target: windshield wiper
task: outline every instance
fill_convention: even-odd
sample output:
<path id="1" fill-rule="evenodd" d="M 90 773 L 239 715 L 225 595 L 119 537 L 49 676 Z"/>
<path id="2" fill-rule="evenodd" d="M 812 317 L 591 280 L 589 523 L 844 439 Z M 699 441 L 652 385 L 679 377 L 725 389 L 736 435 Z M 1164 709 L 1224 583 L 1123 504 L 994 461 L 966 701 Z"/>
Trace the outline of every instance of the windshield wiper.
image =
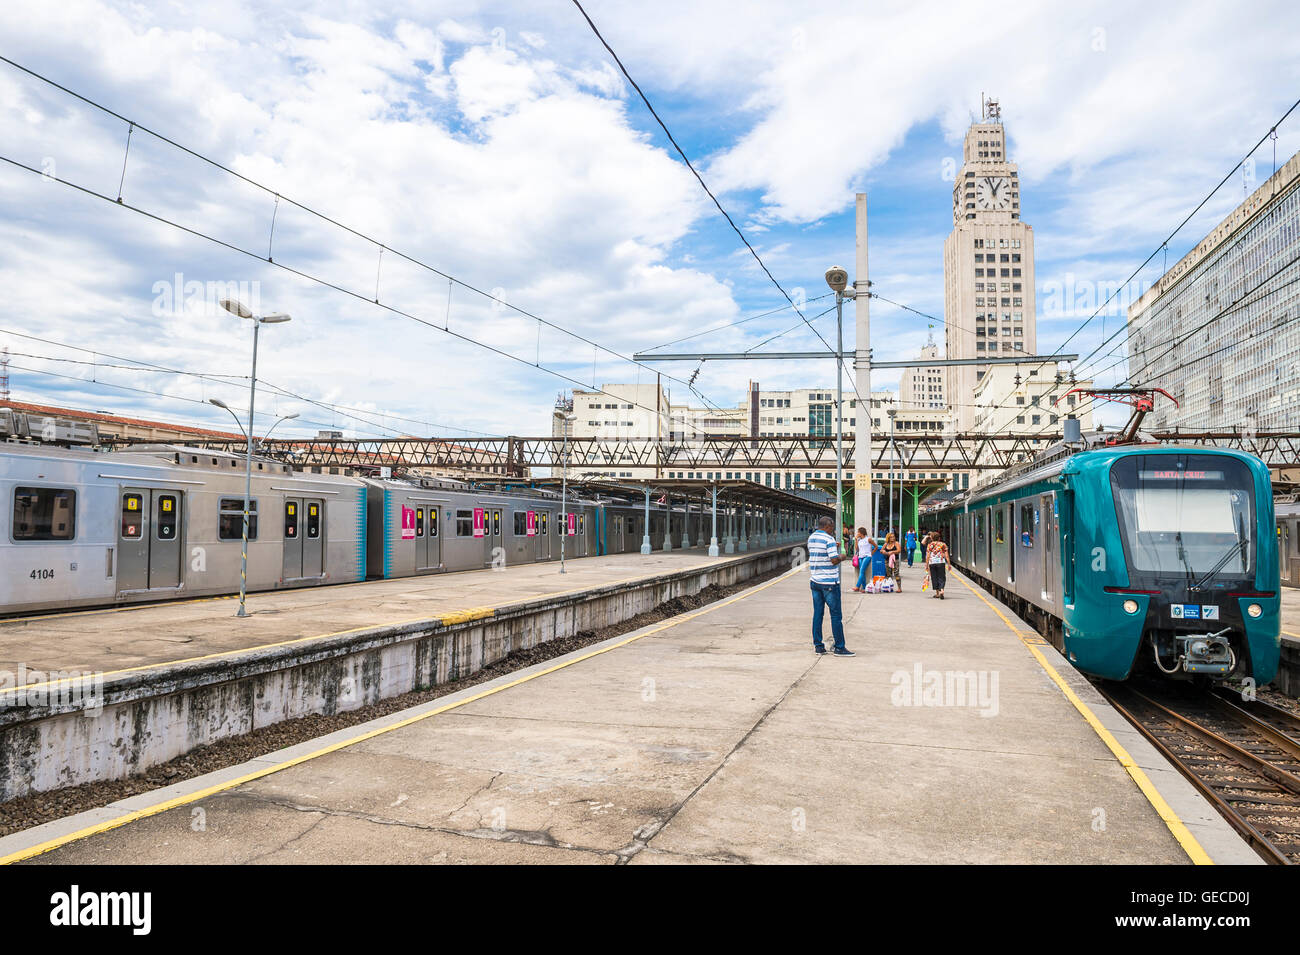
<path id="1" fill-rule="evenodd" d="M 1240 553 L 1242 562 L 1242 572 L 1246 572 L 1247 562 L 1247 546 L 1248 542 L 1245 537 L 1243 522 L 1240 514 L 1238 514 L 1238 539 L 1214 564 L 1209 570 L 1190 586 L 1190 591 L 1199 591 L 1205 583 L 1219 571 L 1230 560 L 1234 553 Z"/>
<path id="2" fill-rule="evenodd" d="M 1194 572 L 1188 559 L 1187 554 L 1182 542 L 1182 535 L 1180 530 L 1175 535 L 1178 556 L 1185 568 L 1185 578 L 1187 582 L 1189 591 L 1197 589 L 1194 583 Z"/>

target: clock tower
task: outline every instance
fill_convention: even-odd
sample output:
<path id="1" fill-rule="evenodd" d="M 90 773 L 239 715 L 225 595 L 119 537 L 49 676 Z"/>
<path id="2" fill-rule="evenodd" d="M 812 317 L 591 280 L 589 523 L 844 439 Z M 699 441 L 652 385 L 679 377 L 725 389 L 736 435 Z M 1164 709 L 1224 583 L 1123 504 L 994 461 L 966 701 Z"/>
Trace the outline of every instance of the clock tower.
<path id="1" fill-rule="evenodd" d="M 1009 161 L 999 104 L 990 98 L 983 105 L 983 118 L 970 126 L 964 141 L 963 164 L 956 174 L 953 196 L 954 227 L 944 244 L 946 358 L 953 359 L 1036 354 L 1033 233 L 1031 227 L 1020 219 L 1020 184 L 1017 165 Z M 975 421 L 974 392 L 990 366 L 948 366 L 946 381 L 954 426 L 960 432 L 971 432 Z"/>

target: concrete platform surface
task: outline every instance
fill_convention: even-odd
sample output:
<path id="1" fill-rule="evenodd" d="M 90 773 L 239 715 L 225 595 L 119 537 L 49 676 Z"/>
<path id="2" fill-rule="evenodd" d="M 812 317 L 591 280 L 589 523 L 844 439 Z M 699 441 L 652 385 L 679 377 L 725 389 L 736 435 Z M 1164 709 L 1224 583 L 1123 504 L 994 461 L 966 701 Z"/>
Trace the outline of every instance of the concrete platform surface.
<path id="1" fill-rule="evenodd" d="M 1091 688 L 1049 646 L 1028 647 L 1014 631 L 1029 629 L 956 580 L 942 603 L 914 587 L 899 595 L 844 595 L 850 658 L 813 655 L 808 629 L 810 596 L 805 572 L 797 571 L 701 609 L 443 699 L 200 779 L 0 841 L 0 858 L 76 831 L 83 836 L 30 859 L 36 863 L 892 863 L 1188 863 L 1189 853 L 1063 690 L 1083 697 Z M 1219 818 L 1177 786 L 1181 778 L 1131 736 L 1124 740 L 1141 775 L 1143 766 L 1215 861 L 1249 861 L 1255 857 Z M 1123 732 L 1110 710 L 1097 714 L 1113 733 Z M 1035 657 L 1035 649 L 1061 673 L 1058 684 Z M 1105 705 L 1094 692 L 1082 704 L 1100 712 Z"/>
<path id="2" fill-rule="evenodd" d="M 565 574 L 560 574 L 558 562 L 251 594 L 246 602 L 250 617 L 237 619 L 234 598 L 201 598 L 164 603 L 0 620 L 0 672 L 95 671 L 108 675 L 124 670 L 192 660 L 200 657 L 414 619 L 428 619 L 485 606 L 493 607 L 744 558 L 758 551 L 709 559 L 705 548 L 648 554 L 625 554 L 567 560 Z"/>

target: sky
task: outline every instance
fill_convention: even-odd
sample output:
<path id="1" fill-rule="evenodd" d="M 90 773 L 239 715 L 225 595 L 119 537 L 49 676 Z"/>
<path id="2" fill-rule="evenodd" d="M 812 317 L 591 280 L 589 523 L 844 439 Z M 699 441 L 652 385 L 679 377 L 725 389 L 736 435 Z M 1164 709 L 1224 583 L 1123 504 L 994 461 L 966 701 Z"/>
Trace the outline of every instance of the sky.
<path id="1" fill-rule="evenodd" d="M 221 310 L 217 300 L 233 293 L 256 311 L 293 316 L 260 332 L 256 430 L 294 437 L 329 427 L 353 436 L 547 434 L 558 391 L 663 377 L 675 402 L 736 405 L 753 379 L 766 388 L 833 387 L 833 360 L 632 364 L 630 355 L 692 335 L 671 350 L 824 349 L 737 237 L 571 2 L 115 2 L 71 0 L 0 7 L 0 55 L 59 84 L 63 91 L 0 61 L 0 311 L 14 399 L 235 429 L 214 397 L 245 413 L 253 327 Z M 1039 351 L 1091 352 L 1124 323 L 1127 304 L 1162 273 L 1164 251 L 1127 286 L 1123 283 L 1300 97 L 1300 11 L 1291 2 L 1004 4 L 757 2 L 641 3 L 589 0 L 587 12 L 768 269 L 828 342 L 836 333 L 823 273 L 830 264 L 854 268 L 854 193 L 868 193 L 872 290 L 931 318 L 873 301 L 871 342 L 876 360 L 914 358 L 930 334 L 943 343 L 943 249 L 962 137 L 985 95 L 998 98 L 1022 184 L 1022 218 L 1035 228 Z M 1298 109 L 1167 245 L 1171 265 L 1300 146 Z M 1108 344 L 1077 370 L 1108 385 L 1124 378 L 1123 351 Z M 872 388 L 896 388 L 898 372 L 879 371 Z M 1080 328 L 1113 289 L 1117 299 Z"/>

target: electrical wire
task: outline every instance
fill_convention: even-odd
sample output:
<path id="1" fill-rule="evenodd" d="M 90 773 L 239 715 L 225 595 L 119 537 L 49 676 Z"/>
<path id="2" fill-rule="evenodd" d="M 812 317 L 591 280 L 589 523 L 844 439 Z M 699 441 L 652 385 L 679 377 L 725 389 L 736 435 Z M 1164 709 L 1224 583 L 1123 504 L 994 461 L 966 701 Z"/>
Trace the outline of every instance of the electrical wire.
<path id="1" fill-rule="evenodd" d="M 337 220 L 332 217 L 281 193 L 221 163 L 139 123 L 7 57 L 0 55 L 0 61 L 118 120 L 129 124 L 130 130 L 148 134 L 161 142 L 226 173 L 274 198 L 277 206 L 284 202 L 379 248 L 380 261 L 385 252 L 396 256 L 412 264 L 519 314 L 629 363 L 636 365 L 642 364 L 631 357 L 609 348 L 477 287 Z M 267 256 L 238 247 L 124 202 L 119 188 L 118 196 L 113 198 L 59 177 L 45 177 L 131 209 L 156 220 L 218 243 L 230 249 L 279 267 L 314 281 L 319 281 L 312 276 L 274 261 L 269 247 Z M 524 361 L 469 337 L 450 332 L 448 328 L 420 319 L 402 310 L 381 304 L 377 286 L 374 298 L 321 281 L 325 284 L 409 319 L 415 320 L 496 352 L 553 374 L 558 374 L 538 363 Z M 32 167 L 7 157 L 0 157 L 11 164 L 32 171 Z M 669 374 L 662 374 L 665 379 L 685 384 L 682 380 Z M 575 384 L 585 387 L 587 383 L 560 375 Z M 699 394 L 707 406 L 718 407 Z M 124 159 L 123 182 L 126 169 Z M 793 307 L 794 302 L 785 296 Z"/>

